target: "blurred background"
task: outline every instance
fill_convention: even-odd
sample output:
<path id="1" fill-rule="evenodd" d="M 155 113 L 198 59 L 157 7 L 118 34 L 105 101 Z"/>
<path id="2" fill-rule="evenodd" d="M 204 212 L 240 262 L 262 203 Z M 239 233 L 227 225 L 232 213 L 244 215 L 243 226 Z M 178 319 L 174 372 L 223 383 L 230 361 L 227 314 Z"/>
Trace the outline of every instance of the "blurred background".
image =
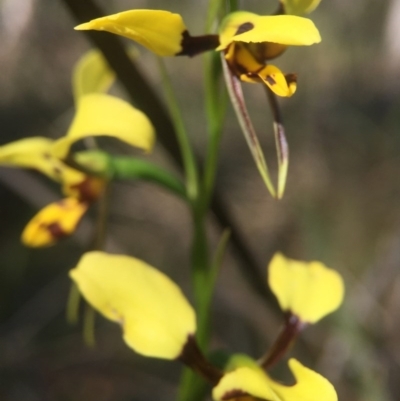
<path id="1" fill-rule="evenodd" d="M 293 98 L 281 100 L 290 150 L 290 165 L 286 193 L 282 202 L 273 200 L 263 185 L 230 106 L 228 111 L 217 177 L 218 194 L 243 235 L 262 277 L 273 253 L 283 251 L 287 256 L 307 260 L 318 259 L 341 272 L 346 282 L 346 300 L 341 309 L 305 332 L 291 353 L 334 383 L 341 401 L 397 401 L 400 390 L 400 201 L 400 0 L 324 0 L 311 16 L 321 32 L 322 44 L 290 49 L 275 62 L 284 71 L 299 74 L 298 92 Z M 76 235 L 48 249 L 29 249 L 20 244 L 20 235 L 27 221 L 44 205 L 62 196 L 59 187 L 37 173 L 0 167 L 0 401 L 70 401 L 175 400 L 180 364 L 138 357 L 123 344 L 119 327 L 98 316 L 96 323 L 96 346 L 87 348 L 82 337 L 82 322 L 74 326 L 66 322 L 65 309 L 70 287 L 68 272 L 87 248 L 93 235 L 95 212 L 86 217 Z M 77 24 L 62 0 L 0 0 L 0 145 L 28 136 L 60 137 L 66 132 L 74 112 L 70 76 L 75 62 L 91 45 L 83 34 L 72 29 Z M 189 263 L 191 230 L 190 216 L 184 204 L 165 191 L 147 183 L 117 183 L 112 186 L 107 249 L 145 259 L 177 281 L 191 300 Z M 245 265 L 230 246 L 218 283 L 214 300 L 212 348 L 247 353 L 256 358 L 262 355 L 277 335 L 282 319 L 272 303 L 259 296 L 244 278 Z M 199 157 L 203 156 L 207 139 L 204 110 L 201 57 L 167 59 L 166 63 Z M 207 2 L 170 2 L 159 0 L 96 0 L 107 15 L 132 8 L 166 9 L 182 14 L 193 35 L 203 33 Z M 245 85 L 245 96 L 271 169 L 275 171 L 275 155 L 271 115 L 262 85 Z M 156 59 L 140 46 L 138 65 L 162 97 Z M 277 1 L 244 0 L 239 3 L 242 9 L 264 14 L 275 11 Z M 179 174 L 179 170 L 161 145 L 149 159 Z M 210 244 L 213 249 L 221 229 L 210 214 Z M 112 152 L 129 153 L 129 148 L 107 141 L 101 143 Z M 116 86 L 113 91 L 124 97 L 123 88 Z"/>

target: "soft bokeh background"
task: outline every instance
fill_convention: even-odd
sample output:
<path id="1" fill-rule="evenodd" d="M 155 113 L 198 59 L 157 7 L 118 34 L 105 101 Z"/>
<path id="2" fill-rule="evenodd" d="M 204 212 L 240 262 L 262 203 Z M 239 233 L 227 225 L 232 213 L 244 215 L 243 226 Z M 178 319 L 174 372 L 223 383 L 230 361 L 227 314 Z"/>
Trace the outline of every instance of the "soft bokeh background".
<path id="1" fill-rule="evenodd" d="M 340 311 L 307 330 L 292 353 L 333 381 L 341 401 L 397 401 L 400 390 L 400 307 L 400 97 L 400 0 L 324 0 L 312 17 L 321 31 L 323 42 L 318 46 L 291 49 L 276 63 L 285 71 L 299 73 L 299 90 L 293 98 L 281 101 L 291 153 L 287 193 L 281 202 L 274 201 L 264 189 L 231 109 L 228 114 L 217 180 L 218 190 L 245 236 L 261 272 L 275 251 L 279 250 L 294 258 L 319 259 L 342 273 L 346 281 L 346 300 Z M 174 399 L 180 370 L 179 364 L 138 357 L 123 344 L 119 328 L 99 317 L 97 321 L 95 348 L 86 347 L 82 339 L 82 325 L 70 326 L 65 322 L 65 307 L 70 284 L 67 273 L 90 243 L 95 213 L 86 218 L 77 235 L 49 249 L 29 250 L 20 244 L 19 237 L 25 224 L 39 208 L 60 196 L 59 188 L 38 174 L 0 168 L 0 401 L 63 400 L 86 401 Z M 74 63 L 90 46 L 84 36 L 72 29 L 75 23 L 61 0 L 0 0 L 0 144 L 29 136 L 42 135 L 54 138 L 63 135 L 73 114 L 70 78 Z M 160 268 L 180 283 L 190 298 L 189 250 L 191 231 L 190 219 L 184 204 L 164 191 L 146 183 L 114 184 L 112 189 L 108 250 L 137 256 Z M 213 310 L 213 348 L 244 352 L 258 358 L 273 340 L 279 329 L 280 319 L 268 303 L 257 295 L 243 278 L 241 265 L 230 248 L 218 283 Z M 177 58 L 166 60 L 191 134 L 199 155 L 203 155 L 206 138 L 202 91 L 202 59 Z M 97 2 L 109 13 L 135 8 L 162 8 L 181 13 L 194 35 L 202 33 L 207 1 L 188 2 L 106 0 Z M 274 165 L 274 147 L 270 114 L 262 87 L 248 85 L 245 91 L 251 113 L 260 134 L 270 165 Z M 160 82 L 154 57 L 141 48 L 138 64 L 157 88 Z M 240 7 L 265 14 L 274 10 L 276 1 L 242 0 Z M 162 147 L 158 147 L 151 159 L 167 168 L 175 169 Z M 219 230 L 210 218 L 210 238 L 216 240 Z M 129 152 L 127 148 L 105 142 L 113 150 Z"/>

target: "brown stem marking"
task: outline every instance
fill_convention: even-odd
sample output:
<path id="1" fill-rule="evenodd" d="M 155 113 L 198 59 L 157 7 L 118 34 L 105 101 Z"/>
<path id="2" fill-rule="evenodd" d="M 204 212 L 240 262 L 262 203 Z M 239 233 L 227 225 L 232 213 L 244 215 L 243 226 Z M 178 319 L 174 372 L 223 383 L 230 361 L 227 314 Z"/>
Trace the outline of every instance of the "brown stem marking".
<path id="1" fill-rule="evenodd" d="M 260 365 L 266 370 L 272 368 L 283 356 L 293 344 L 299 333 L 306 327 L 306 323 L 302 322 L 298 317 L 290 313 L 286 315 L 285 324 L 272 347 L 259 361 Z"/>
<path id="2" fill-rule="evenodd" d="M 186 343 L 183 349 L 181 354 L 178 359 L 214 386 L 219 382 L 223 375 L 221 371 L 206 360 L 198 345 L 194 336 L 190 334 Z"/>

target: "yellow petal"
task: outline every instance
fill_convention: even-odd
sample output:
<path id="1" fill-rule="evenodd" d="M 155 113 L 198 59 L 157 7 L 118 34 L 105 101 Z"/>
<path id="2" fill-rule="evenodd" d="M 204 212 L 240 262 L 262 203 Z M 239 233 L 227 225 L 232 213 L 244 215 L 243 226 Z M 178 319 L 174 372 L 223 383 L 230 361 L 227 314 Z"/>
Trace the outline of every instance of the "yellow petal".
<path id="1" fill-rule="evenodd" d="M 291 312 L 297 316 L 300 320 L 306 323 L 314 323 L 338 308 L 342 302 L 344 294 L 344 285 L 342 277 L 335 271 L 316 261 L 307 263 L 286 258 L 281 254 L 277 253 L 270 262 L 268 270 L 268 279 L 270 288 L 277 298 L 282 310 Z"/>
<path id="2" fill-rule="evenodd" d="M 301 15 L 312 12 L 313 10 L 317 8 L 317 7 L 321 1 L 322 0 L 281 0 L 285 7 L 285 12 L 288 14 Z"/>
<path id="3" fill-rule="evenodd" d="M 132 10 L 92 20 L 74 28 L 78 30 L 95 30 L 106 31 L 126 37 L 139 43 L 156 54 L 162 56 L 172 56 L 178 54 L 182 49 L 181 42 L 183 38 L 183 34 L 187 29 L 180 15 L 166 11 L 158 10 Z"/>
<path id="4" fill-rule="evenodd" d="M 272 42 L 284 45 L 311 45 L 315 43 L 319 43 L 321 40 L 319 32 L 312 21 L 308 19 L 291 15 L 261 16 L 247 12 L 236 12 L 228 15 L 222 25 L 220 32 L 220 45 L 216 50 L 222 50 L 229 46 L 233 41 L 249 43 L 253 42 L 257 43 L 268 42 Z"/>
<path id="5" fill-rule="evenodd" d="M 238 76 L 241 72 L 245 71 L 250 74 L 257 76 L 257 72 L 262 69 L 264 65 L 257 61 L 253 55 L 245 45 L 241 43 L 233 43 L 229 48 L 226 54 L 225 53 L 225 58 L 233 71 L 235 71 Z"/>
<path id="6" fill-rule="evenodd" d="M 289 386 L 283 385 L 271 379 L 259 366 L 243 366 L 225 374 L 213 391 L 213 398 L 218 401 L 221 400 L 254 400 L 253 396 L 260 400 L 276 401 L 337 401 L 337 395 L 331 383 L 319 374 L 305 367 L 295 359 L 289 360 L 289 366 L 295 378 L 296 384 Z M 250 395 L 249 399 L 244 395 Z"/>
<path id="7" fill-rule="evenodd" d="M 50 246 L 60 239 L 74 232 L 83 215 L 87 209 L 88 205 L 80 202 L 74 198 L 65 198 L 65 199 L 48 205 L 37 213 L 25 228 L 22 234 L 22 242 L 29 247 L 39 247 Z"/>
<path id="8" fill-rule="evenodd" d="M 270 385 L 272 389 L 278 396 L 281 401 L 290 401 L 337 401 L 337 395 L 335 389 L 329 381 L 319 374 L 304 366 L 298 361 L 294 359 L 289 359 L 289 366 L 295 378 L 296 384 L 292 386 L 285 386 L 275 381 L 270 380 Z"/>
<path id="9" fill-rule="evenodd" d="M 277 95 L 283 97 L 289 97 L 293 95 L 296 89 L 295 81 L 289 85 L 284 74 L 275 66 L 271 65 L 267 65 L 261 70 L 257 74 L 260 79 Z"/>
<path id="10" fill-rule="evenodd" d="M 61 178 L 61 171 L 65 165 L 59 160 L 52 155 L 52 147 L 53 141 L 47 138 L 41 137 L 30 137 L 15 141 L 0 147 L 0 165 L 11 167 L 33 168 L 39 171 L 51 178 L 59 182 Z"/>
<path id="11" fill-rule="evenodd" d="M 240 367 L 233 371 L 226 373 L 219 382 L 212 392 L 213 399 L 217 401 L 242 399 L 243 396 L 248 395 L 264 400 L 273 401 L 281 401 L 271 388 L 270 384 L 270 380 L 266 375 L 261 368 L 253 366 L 254 367 L 243 366 L 245 367 Z"/>
<path id="12" fill-rule="evenodd" d="M 108 136 L 116 138 L 131 145 L 148 151 L 152 149 L 155 140 L 153 127 L 146 115 L 123 100 L 110 95 L 97 93 L 86 95 L 80 99 L 75 117 L 66 135 L 53 143 L 53 153 L 61 159 L 67 156 L 71 145 L 75 142 L 89 136 Z"/>
<path id="13" fill-rule="evenodd" d="M 132 257 L 120 255 L 112 255 L 101 252 L 89 252 L 84 255 L 75 269 L 71 270 L 70 275 L 77 284 L 81 292 L 90 304 L 107 318 L 122 325 L 124 341 L 138 353 L 148 356 L 169 359 L 174 359 L 178 357 L 190 334 L 194 334 L 196 328 L 195 313 L 177 285 L 161 272 L 142 261 Z"/>
<path id="14" fill-rule="evenodd" d="M 109 89 L 115 78 L 115 73 L 109 66 L 102 53 L 96 50 L 91 50 L 84 54 L 75 65 L 73 76 L 73 90 L 75 102 L 78 103 L 79 98 L 90 93 L 105 92 Z"/>

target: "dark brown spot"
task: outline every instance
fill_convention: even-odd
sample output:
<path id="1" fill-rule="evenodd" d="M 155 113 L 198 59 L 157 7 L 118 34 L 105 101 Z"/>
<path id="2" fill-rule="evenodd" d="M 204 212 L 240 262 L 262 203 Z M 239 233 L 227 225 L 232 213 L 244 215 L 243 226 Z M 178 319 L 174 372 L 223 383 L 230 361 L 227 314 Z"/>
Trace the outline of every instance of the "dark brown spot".
<path id="1" fill-rule="evenodd" d="M 68 235 L 57 222 L 55 222 L 48 225 L 44 225 L 44 228 L 48 230 L 51 236 L 56 240 L 60 239 Z"/>
<path id="2" fill-rule="evenodd" d="M 270 85 L 274 85 L 276 84 L 276 80 L 270 75 L 267 75 L 265 79 Z"/>
<path id="3" fill-rule="evenodd" d="M 254 28 L 254 24 L 250 22 L 246 22 L 246 23 L 241 24 L 238 28 L 234 36 L 244 33 L 253 29 Z"/>
<path id="4" fill-rule="evenodd" d="M 195 36 L 196 37 L 191 36 L 187 30 L 182 33 L 182 38 L 181 43 L 182 51 L 176 54 L 176 56 L 185 55 L 191 57 L 209 50 L 213 50 L 218 47 L 220 43 L 219 40 L 219 36 L 210 34 L 211 35 Z"/>
<path id="5" fill-rule="evenodd" d="M 79 194 L 79 201 L 84 202 L 91 203 L 97 200 L 103 189 L 103 185 L 101 184 L 102 180 L 94 177 L 86 177 L 84 180 L 77 184 L 69 186 L 71 190 L 77 190 Z"/>
<path id="6" fill-rule="evenodd" d="M 58 167 L 53 167 L 53 170 L 56 175 L 61 176 L 62 172 L 62 170 Z"/>
<path id="7" fill-rule="evenodd" d="M 222 400 L 229 400 L 239 398 L 244 396 L 248 394 L 243 391 L 244 390 L 234 389 L 233 389 L 224 394 L 224 395 L 222 398 Z"/>
<path id="8" fill-rule="evenodd" d="M 289 73 L 290 74 L 286 74 L 285 77 L 287 84 L 290 85 L 292 83 L 296 83 L 297 81 L 297 74 Z"/>

